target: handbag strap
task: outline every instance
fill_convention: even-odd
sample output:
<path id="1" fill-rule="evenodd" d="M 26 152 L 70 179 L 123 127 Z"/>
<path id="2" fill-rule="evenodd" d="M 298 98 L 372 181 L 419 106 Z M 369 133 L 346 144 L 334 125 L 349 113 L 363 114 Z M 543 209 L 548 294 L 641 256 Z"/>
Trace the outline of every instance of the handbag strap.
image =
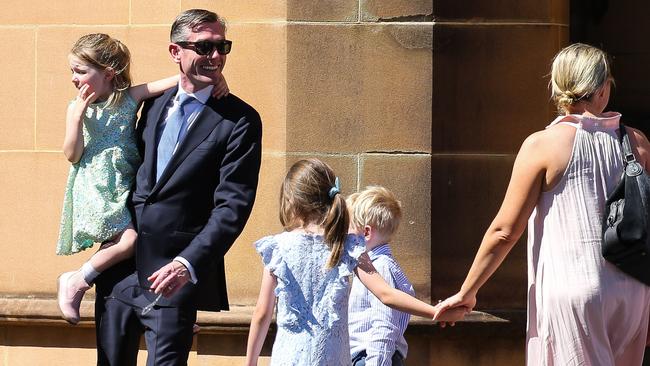
<path id="1" fill-rule="evenodd" d="M 619 126 L 620 135 L 620 139 L 622 147 L 622 151 L 623 159 L 624 166 L 627 166 L 629 163 L 636 162 L 636 159 L 632 151 L 631 145 L 629 139 L 629 137 L 626 131 L 625 125 L 621 122 Z"/>

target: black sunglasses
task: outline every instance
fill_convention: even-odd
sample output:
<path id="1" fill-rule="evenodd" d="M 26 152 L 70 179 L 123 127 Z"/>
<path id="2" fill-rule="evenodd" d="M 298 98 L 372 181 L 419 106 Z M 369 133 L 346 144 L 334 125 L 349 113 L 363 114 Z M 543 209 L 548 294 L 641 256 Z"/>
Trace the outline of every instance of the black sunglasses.
<path id="1" fill-rule="evenodd" d="M 216 48 L 218 54 L 222 55 L 226 55 L 231 52 L 232 41 L 226 40 L 215 42 L 207 41 L 203 41 L 194 42 L 186 41 L 180 41 L 175 43 L 183 48 L 190 49 L 194 50 L 197 54 L 202 56 L 211 55 Z"/>

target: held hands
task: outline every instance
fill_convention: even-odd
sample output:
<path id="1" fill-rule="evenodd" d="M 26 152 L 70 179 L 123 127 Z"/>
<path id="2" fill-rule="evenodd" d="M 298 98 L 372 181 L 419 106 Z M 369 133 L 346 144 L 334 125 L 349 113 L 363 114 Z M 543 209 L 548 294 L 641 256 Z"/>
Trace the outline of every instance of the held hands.
<path id="1" fill-rule="evenodd" d="M 190 275 L 186 267 L 181 263 L 177 261 L 172 261 L 158 270 L 148 277 L 148 280 L 152 282 L 151 288 L 156 295 L 161 293 L 168 298 L 172 296 L 180 290 L 190 279 Z"/>
<path id="2" fill-rule="evenodd" d="M 226 81 L 224 76 L 220 72 L 219 77 L 219 79 L 212 90 L 212 93 L 211 93 L 214 98 L 219 99 L 228 95 L 229 93 L 229 89 Z"/>
<path id="3" fill-rule="evenodd" d="M 475 295 L 467 295 L 463 296 L 460 292 L 435 305 L 435 308 L 437 312 L 433 318 L 433 320 L 439 322 L 441 327 L 445 327 L 449 323 L 452 327 L 456 321 L 462 320 L 466 314 L 470 313 L 476 304 L 476 299 Z"/>

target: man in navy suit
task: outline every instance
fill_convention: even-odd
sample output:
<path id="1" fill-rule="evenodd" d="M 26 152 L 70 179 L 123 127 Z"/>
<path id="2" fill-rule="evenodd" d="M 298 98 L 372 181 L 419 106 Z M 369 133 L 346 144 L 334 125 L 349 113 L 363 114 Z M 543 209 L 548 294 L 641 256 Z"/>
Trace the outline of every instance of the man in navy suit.
<path id="1" fill-rule="evenodd" d="M 220 311 L 228 309 L 223 257 L 243 229 L 254 203 L 260 166 L 262 129 L 259 114 L 250 106 L 232 94 L 217 100 L 209 95 L 224 66 L 232 43 L 225 38 L 225 23 L 215 14 L 205 10 L 193 9 L 181 13 L 173 23 L 169 51 L 173 60 L 180 68 L 179 86 L 145 103 L 138 125 L 144 162 L 138 172 L 133 197 L 134 219 L 138 232 L 134 272 L 124 274 L 115 286 L 98 281 L 96 312 L 98 347 L 98 365 L 135 365 L 140 337 L 144 331 L 148 354 L 147 365 L 186 365 L 192 342 L 192 327 L 196 320 L 196 310 Z"/>

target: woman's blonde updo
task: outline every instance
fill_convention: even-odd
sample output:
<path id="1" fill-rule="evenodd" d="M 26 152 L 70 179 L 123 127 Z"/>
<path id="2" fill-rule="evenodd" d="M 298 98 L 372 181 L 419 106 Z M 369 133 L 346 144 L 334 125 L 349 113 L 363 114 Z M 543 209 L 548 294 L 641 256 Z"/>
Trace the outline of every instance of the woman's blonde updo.
<path id="1" fill-rule="evenodd" d="M 567 108 L 583 100 L 587 101 L 600 88 L 611 78 L 611 64 L 608 56 L 604 51 L 592 46 L 580 43 L 575 43 L 561 50 L 555 57 L 552 64 L 551 79 L 552 98 L 559 112 L 563 114 L 567 112 Z"/>
<path id="2" fill-rule="evenodd" d="M 130 53 L 128 49 L 122 42 L 103 33 L 86 34 L 78 39 L 71 49 L 70 54 L 87 63 L 101 70 L 110 69 L 114 71 L 114 76 L 112 80 L 113 92 L 109 97 L 105 106 L 110 107 L 116 105 L 122 100 L 123 94 L 131 85 L 130 64 Z"/>

